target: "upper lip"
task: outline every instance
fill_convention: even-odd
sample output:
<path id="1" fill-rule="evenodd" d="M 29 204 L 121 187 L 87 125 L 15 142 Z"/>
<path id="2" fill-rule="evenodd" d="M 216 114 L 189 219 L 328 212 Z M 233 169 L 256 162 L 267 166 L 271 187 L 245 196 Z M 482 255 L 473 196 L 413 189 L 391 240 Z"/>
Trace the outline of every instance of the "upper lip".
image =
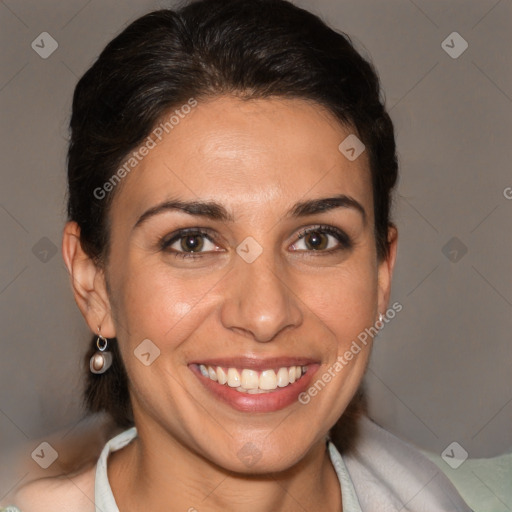
<path id="1" fill-rule="evenodd" d="M 303 357 L 284 356 L 278 357 L 266 357 L 268 358 L 240 356 L 239 357 L 221 358 L 209 358 L 192 361 L 188 364 L 202 364 L 208 366 L 218 366 L 228 368 L 243 368 L 252 369 L 256 371 L 262 371 L 268 369 L 295 366 L 305 366 L 309 364 L 314 364 L 320 362 L 311 358 Z"/>

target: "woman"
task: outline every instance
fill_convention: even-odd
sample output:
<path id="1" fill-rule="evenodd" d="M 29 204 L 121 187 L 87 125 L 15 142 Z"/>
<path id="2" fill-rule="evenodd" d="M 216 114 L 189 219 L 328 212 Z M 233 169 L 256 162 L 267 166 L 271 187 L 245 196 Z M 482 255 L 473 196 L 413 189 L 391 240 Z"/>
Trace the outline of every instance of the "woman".
<path id="1" fill-rule="evenodd" d="M 363 332 L 381 327 L 394 306 L 388 305 L 398 234 L 389 217 L 391 195 L 398 175 L 393 126 L 380 99 L 379 81 L 371 65 L 356 52 L 347 37 L 332 30 L 311 14 L 283 0 L 201 0 L 179 9 L 153 12 L 134 22 L 110 43 L 79 82 L 74 94 L 68 166 L 69 218 L 63 233 L 63 256 L 71 277 L 75 300 L 94 336 L 87 358 L 87 405 L 92 412 L 107 411 L 124 431 L 106 444 L 97 464 L 65 477 L 41 479 L 21 489 L 14 504 L 24 512 L 51 510 L 122 512 L 130 510 L 175 511 L 377 511 L 390 510 L 469 511 L 453 487 L 430 462 L 363 416 L 360 386 L 368 362 L 373 335 L 358 343 Z"/>

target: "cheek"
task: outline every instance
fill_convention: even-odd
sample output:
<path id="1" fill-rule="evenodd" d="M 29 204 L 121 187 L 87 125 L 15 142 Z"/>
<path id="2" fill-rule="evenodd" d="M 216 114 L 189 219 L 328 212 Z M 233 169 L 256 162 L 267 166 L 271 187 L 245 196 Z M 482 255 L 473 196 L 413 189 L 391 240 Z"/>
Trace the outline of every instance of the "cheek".
<path id="1" fill-rule="evenodd" d="M 194 279 L 192 273 L 187 277 L 177 277 L 175 272 L 166 271 L 166 267 L 161 264 L 152 266 L 135 264 L 124 269 L 119 273 L 116 315 L 119 321 L 119 328 L 131 347 L 149 337 L 162 350 L 170 344 L 177 344 L 190 332 L 197 328 L 204 317 L 211 301 L 209 294 L 213 292 L 215 285 L 223 276 L 205 275 Z"/>
<path id="2" fill-rule="evenodd" d="M 317 318 L 330 332 L 334 334 L 341 348 L 350 343 L 361 332 L 367 327 L 375 322 L 377 294 L 377 283 L 376 272 L 371 264 L 360 262 L 343 268 L 333 269 L 329 274 L 315 279 L 309 278 L 302 295 L 304 301 Z"/>
<path id="3" fill-rule="evenodd" d="M 118 336 L 125 347 L 131 351 L 145 339 L 151 339 L 162 351 L 176 348 L 196 331 L 200 332 L 203 322 L 213 327 L 217 322 L 214 317 L 215 308 L 221 308 L 225 297 L 233 295 L 230 286 L 234 286 L 226 269 L 214 271 L 191 269 L 176 269 L 162 262 L 129 256 L 115 267 L 112 284 L 115 291 L 115 316 L 117 320 Z M 289 300 L 294 301 L 310 320 L 304 328 L 324 328 L 332 333 L 339 344 L 348 343 L 374 321 L 377 293 L 377 269 L 370 252 L 365 245 L 342 265 L 313 270 L 307 269 L 293 270 L 288 273 Z"/>

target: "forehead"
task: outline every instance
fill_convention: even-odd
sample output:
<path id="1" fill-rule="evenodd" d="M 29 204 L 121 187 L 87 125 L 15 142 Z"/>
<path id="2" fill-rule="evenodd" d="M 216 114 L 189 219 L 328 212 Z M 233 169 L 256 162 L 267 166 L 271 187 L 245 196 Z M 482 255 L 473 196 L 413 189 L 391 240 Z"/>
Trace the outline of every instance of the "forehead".
<path id="1" fill-rule="evenodd" d="M 368 215 L 372 213 L 372 195 L 370 174 L 366 152 L 350 162 L 339 149 L 340 143 L 354 131 L 349 127 L 344 127 L 320 105 L 300 99 L 260 99 L 244 101 L 235 97 L 227 96 L 200 103 L 187 114 L 179 117 L 179 122 L 155 144 L 125 178 L 113 204 L 113 213 L 123 211 L 123 217 L 127 220 L 126 215 L 135 217 L 148 207 L 170 198 L 212 200 L 226 205 L 230 211 L 248 214 L 252 206 L 262 213 L 267 205 L 270 212 L 302 199 L 333 196 L 337 193 L 354 196 L 364 205 Z"/>

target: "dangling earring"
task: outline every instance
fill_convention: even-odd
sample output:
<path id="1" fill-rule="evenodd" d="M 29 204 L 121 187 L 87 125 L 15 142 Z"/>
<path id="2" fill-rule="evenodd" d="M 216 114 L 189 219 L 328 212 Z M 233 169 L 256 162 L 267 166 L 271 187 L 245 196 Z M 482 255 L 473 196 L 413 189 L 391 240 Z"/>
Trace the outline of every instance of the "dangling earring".
<path id="1" fill-rule="evenodd" d="M 112 364 L 112 353 L 109 351 L 107 351 L 108 347 L 108 340 L 100 334 L 100 329 L 98 326 L 98 337 L 96 341 L 97 350 L 91 358 L 90 361 L 90 371 L 95 374 L 103 374 L 109 369 Z"/>
<path id="2" fill-rule="evenodd" d="M 383 318 L 384 320 L 384 315 L 381 313 L 379 313 L 379 317 L 378 320 L 375 325 L 379 331 L 384 327 Z"/>

